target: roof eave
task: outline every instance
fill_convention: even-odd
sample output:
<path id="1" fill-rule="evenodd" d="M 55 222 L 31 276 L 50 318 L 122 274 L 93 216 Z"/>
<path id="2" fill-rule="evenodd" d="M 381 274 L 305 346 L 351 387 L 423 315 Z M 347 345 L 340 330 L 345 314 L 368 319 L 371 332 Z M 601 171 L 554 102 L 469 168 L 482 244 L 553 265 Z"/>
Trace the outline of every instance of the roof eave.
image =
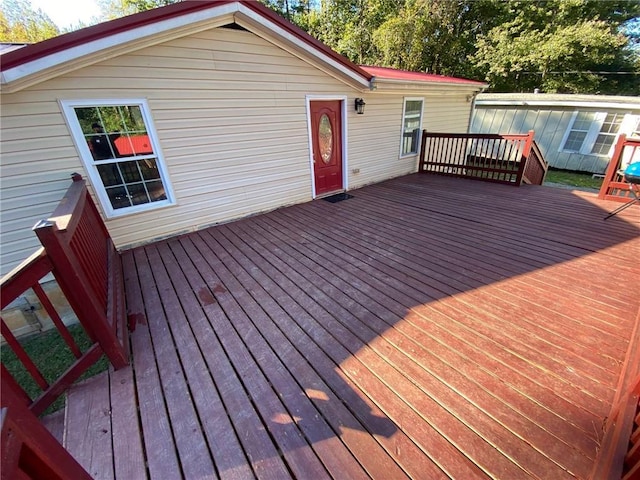
<path id="1" fill-rule="evenodd" d="M 444 90 L 451 91 L 452 87 L 456 91 L 460 90 L 481 92 L 490 86 L 488 84 L 479 82 L 457 82 L 435 81 L 420 81 L 412 80 L 390 79 L 375 77 L 371 80 L 372 90 L 380 93 L 387 92 L 395 92 L 405 90 L 414 90 L 427 89 L 435 91 L 439 91 Z"/>

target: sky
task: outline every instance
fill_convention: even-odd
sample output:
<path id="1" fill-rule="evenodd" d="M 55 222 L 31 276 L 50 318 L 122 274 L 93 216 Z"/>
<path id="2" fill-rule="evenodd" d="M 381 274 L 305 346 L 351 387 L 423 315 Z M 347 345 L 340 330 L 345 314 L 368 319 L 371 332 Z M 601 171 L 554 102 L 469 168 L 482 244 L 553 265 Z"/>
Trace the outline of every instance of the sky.
<path id="1" fill-rule="evenodd" d="M 34 10 L 40 9 L 47 14 L 58 27 L 64 28 L 76 25 L 81 21 L 89 23 L 92 17 L 99 16 L 100 10 L 95 0 L 31 0 L 31 4 Z"/>

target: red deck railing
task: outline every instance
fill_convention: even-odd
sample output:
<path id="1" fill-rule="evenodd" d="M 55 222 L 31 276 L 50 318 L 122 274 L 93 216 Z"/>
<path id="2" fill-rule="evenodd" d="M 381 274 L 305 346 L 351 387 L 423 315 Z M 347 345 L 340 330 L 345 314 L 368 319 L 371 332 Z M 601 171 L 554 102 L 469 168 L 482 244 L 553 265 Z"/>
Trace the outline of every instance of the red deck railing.
<path id="1" fill-rule="evenodd" d="M 419 167 L 419 172 L 454 176 L 515 185 L 528 184 L 542 184 L 547 170 L 547 165 L 540 150 L 534 140 L 534 133 L 506 135 L 492 134 L 468 134 L 434 133 L 423 131 Z"/>
<path id="2" fill-rule="evenodd" d="M 2 407 L 0 411 L 0 428 L 1 432 L 2 462 L 0 473 L 1 480 L 27 479 L 61 479 L 90 480 L 91 477 L 48 431 L 28 409 L 12 389 L 5 384 L 5 376 L 2 376 Z"/>
<path id="3" fill-rule="evenodd" d="M 128 338 L 125 321 L 126 316 L 120 260 L 104 224 L 88 193 L 85 183 L 78 175 L 50 219 L 40 222 L 33 228 L 43 246 L 28 259 L 2 279 L 0 285 L 1 295 L 1 309 L 5 308 L 28 290 L 32 289 L 76 360 L 60 377 L 51 382 L 47 380 L 15 337 L 3 319 L 0 323 L 1 334 L 43 393 L 32 400 L 2 365 L 2 386 L 13 389 L 36 416 L 40 414 L 104 353 L 116 369 L 128 364 Z M 41 286 L 40 281 L 51 272 L 92 343 L 84 353 L 80 351 L 56 309 Z"/>
<path id="4" fill-rule="evenodd" d="M 49 383 L 2 319 L 0 323 L 2 335 L 42 392 L 37 398 L 32 399 L 3 365 L 0 372 L 2 395 L 1 399 L 2 463 L 0 474 L 2 479 L 27 478 L 60 478 L 91 479 L 89 475 L 58 442 L 36 418 L 104 353 L 116 369 L 128 364 L 128 341 L 123 280 L 119 256 L 81 177 L 74 174 L 73 183 L 50 218 L 39 223 L 33 228 L 43 246 L 0 282 L 2 310 L 30 288 L 35 293 L 76 360 L 60 377 Z M 82 326 L 93 343 L 85 352 L 81 352 L 40 283 L 49 273 L 53 275 Z"/>
<path id="5" fill-rule="evenodd" d="M 623 174 L 624 167 L 629 164 L 640 161 L 640 138 L 628 138 L 623 133 L 618 139 L 614 148 L 614 152 L 607 168 L 603 182 L 599 192 L 599 199 L 603 199 L 624 202 L 629 201 L 633 196 L 628 183 L 624 181 Z"/>
<path id="6" fill-rule="evenodd" d="M 624 362 L 621 369 L 621 373 L 618 386 L 611 411 L 604 427 L 604 437 L 601 442 L 590 480 L 610 479 L 621 480 L 637 480 L 640 476 L 640 312 L 638 312 Z"/>

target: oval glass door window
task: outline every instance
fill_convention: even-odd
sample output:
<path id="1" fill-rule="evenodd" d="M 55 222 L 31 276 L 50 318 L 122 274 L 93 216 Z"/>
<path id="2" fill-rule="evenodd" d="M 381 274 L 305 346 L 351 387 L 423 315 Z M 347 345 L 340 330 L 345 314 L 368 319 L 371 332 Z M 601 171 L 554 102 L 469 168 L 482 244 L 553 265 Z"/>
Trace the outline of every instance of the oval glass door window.
<path id="1" fill-rule="evenodd" d="M 331 160 L 333 144 L 333 137 L 331 123 L 327 114 L 322 114 L 320 119 L 318 136 L 319 142 L 319 152 L 324 163 L 328 164 Z"/>

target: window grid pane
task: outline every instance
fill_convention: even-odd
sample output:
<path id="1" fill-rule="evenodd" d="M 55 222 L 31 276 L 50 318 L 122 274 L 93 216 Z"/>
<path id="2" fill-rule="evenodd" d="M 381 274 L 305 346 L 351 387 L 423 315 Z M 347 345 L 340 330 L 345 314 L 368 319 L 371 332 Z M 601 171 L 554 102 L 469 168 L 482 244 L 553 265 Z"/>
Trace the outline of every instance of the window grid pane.
<path id="1" fill-rule="evenodd" d="M 403 124 L 402 147 L 401 153 L 404 155 L 418 152 L 419 132 L 421 122 L 422 100 L 406 100 L 405 104 Z"/>
<path id="2" fill-rule="evenodd" d="M 618 132 L 624 116 L 619 114 L 607 114 L 600 130 L 600 132 L 591 150 L 591 153 L 597 155 L 607 155 L 613 144 Z"/>
<path id="3" fill-rule="evenodd" d="M 604 155 L 608 153 L 612 145 L 616 135 L 599 134 L 593 147 L 591 153 L 594 154 L 600 154 Z"/>
<path id="4" fill-rule="evenodd" d="M 587 112 L 578 112 L 571 127 L 571 129 L 563 147 L 565 151 L 579 152 L 582 148 L 587 135 L 594 118 L 594 114 Z"/>
<path id="5" fill-rule="evenodd" d="M 581 147 L 586 136 L 586 132 L 572 131 L 569 135 L 565 144 L 564 150 L 579 151 Z"/>
<path id="6" fill-rule="evenodd" d="M 141 105 L 98 106 L 75 107 L 74 110 L 94 163 L 111 205 L 114 210 L 155 202 L 167 199 L 166 191 L 145 122 Z"/>

